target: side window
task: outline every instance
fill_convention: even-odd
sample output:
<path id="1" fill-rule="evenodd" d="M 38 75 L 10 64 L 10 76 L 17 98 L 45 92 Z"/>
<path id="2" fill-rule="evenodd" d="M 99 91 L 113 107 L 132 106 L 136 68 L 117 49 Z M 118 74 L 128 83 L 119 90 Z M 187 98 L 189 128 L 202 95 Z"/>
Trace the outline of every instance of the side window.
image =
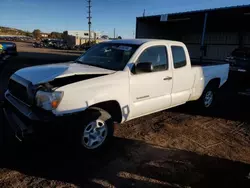
<path id="1" fill-rule="evenodd" d="M 184 47 L 177 46 L 173 46 L 171 47 L 173 58 L 174 68 L 180 68 L 186 66 L 186 57 L 185 52 L 183 48 Z"/>
<path id="2" fill-rule="evenodd" d="M 154 70 L 155 71 L 160 71 L 167 70 L 168 68 L 168 58 L 167 53 L 166 46 L 152 46 L 154 47 L 150 47 L 143 51 L 139 58 L 138 57 L 137 63 L 146 62 L 151 62 L 153 64 Z"/>

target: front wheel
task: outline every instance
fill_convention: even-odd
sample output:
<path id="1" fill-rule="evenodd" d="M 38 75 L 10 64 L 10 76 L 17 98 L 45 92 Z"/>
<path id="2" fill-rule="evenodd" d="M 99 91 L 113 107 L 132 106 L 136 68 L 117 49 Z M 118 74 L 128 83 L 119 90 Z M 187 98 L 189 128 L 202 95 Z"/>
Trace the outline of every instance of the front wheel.
<path id="1" fill-rule="evenodd" d="M 77 130 L 77 134 L 78 140 L 77 138 L 78 145 L 79 145 L 84 149 L 88 151 L 95 151 L 99 150 L 103 148 L 108 144 L 111 139 L 113 135 L 113 124 L 114 124 L 111 116 L 109 113 L 102 109 L 93 107 L 86 111 L 85 115 L 84 116 L 85 120 L 80 120 L 79 129 Z"/>

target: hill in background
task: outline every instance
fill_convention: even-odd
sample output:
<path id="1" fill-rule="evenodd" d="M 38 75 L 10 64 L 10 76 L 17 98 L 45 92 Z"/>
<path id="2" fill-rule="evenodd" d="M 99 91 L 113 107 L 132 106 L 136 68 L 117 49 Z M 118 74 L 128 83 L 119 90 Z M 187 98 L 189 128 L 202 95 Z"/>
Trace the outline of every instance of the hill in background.
<path id="1" fill-rule="evenodd" d="M 32 33 L 28 32 L 29 31 L 25 31 L 18 29 L 13 28 L 5 27 L 0 26 L 0 35 L 17 35 L 28 36 L 32 36 Z"/>

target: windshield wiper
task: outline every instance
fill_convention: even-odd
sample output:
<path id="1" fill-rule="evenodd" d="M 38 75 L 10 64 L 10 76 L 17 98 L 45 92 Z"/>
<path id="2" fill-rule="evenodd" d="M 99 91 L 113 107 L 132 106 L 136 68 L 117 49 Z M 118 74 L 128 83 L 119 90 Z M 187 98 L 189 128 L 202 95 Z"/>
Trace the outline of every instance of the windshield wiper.
<path id="1" fill-rule="evenodd" d="M 79 60 L 76 60 L 73 62 L 83 64 L 83 62 Z"/>
<path id="2" fill-rule="evenodd" d="M 100 66 L 102 65 L 88 63 L 78 60 L 77 60 L 73 62 L 78 63 L 79 63 L 83 65 L 88 65 L 89 66 L 101 68 L 110 70 L 114 70 L 115 69 L 111 69 L 106 67 Z"/>
<path id="3" fill-rule="evenodd" d="M 95 65 L 88 63 L 78 60 L 77 60 L 73 62 L 78 63 L 85 65 L 91 66 L 95 66 Z"/>
<path id="4" fill-rule="evenodd" d="M 96 67 L 103 68 L 105 68 L 98 65 L 88 63 L 80 61 L 81 60 L 76 60 L 75 63 L 79 63 L 83 65 L 86 65 Z"/>

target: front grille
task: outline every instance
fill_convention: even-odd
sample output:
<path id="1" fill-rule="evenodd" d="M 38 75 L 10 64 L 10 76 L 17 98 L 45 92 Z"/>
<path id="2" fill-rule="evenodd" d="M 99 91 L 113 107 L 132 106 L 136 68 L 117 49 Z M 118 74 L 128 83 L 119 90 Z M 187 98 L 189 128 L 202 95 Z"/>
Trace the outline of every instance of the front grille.
<path id="1" fill-rule="evenodd" d="M 27 104 L 29 104 L 29 98 L 27 88 L 23 85 L 22 85 L 14 80 L 10 79 L 9 82 L 8 88 L 10 93 L 16 98 L 23 102 Z"/>

